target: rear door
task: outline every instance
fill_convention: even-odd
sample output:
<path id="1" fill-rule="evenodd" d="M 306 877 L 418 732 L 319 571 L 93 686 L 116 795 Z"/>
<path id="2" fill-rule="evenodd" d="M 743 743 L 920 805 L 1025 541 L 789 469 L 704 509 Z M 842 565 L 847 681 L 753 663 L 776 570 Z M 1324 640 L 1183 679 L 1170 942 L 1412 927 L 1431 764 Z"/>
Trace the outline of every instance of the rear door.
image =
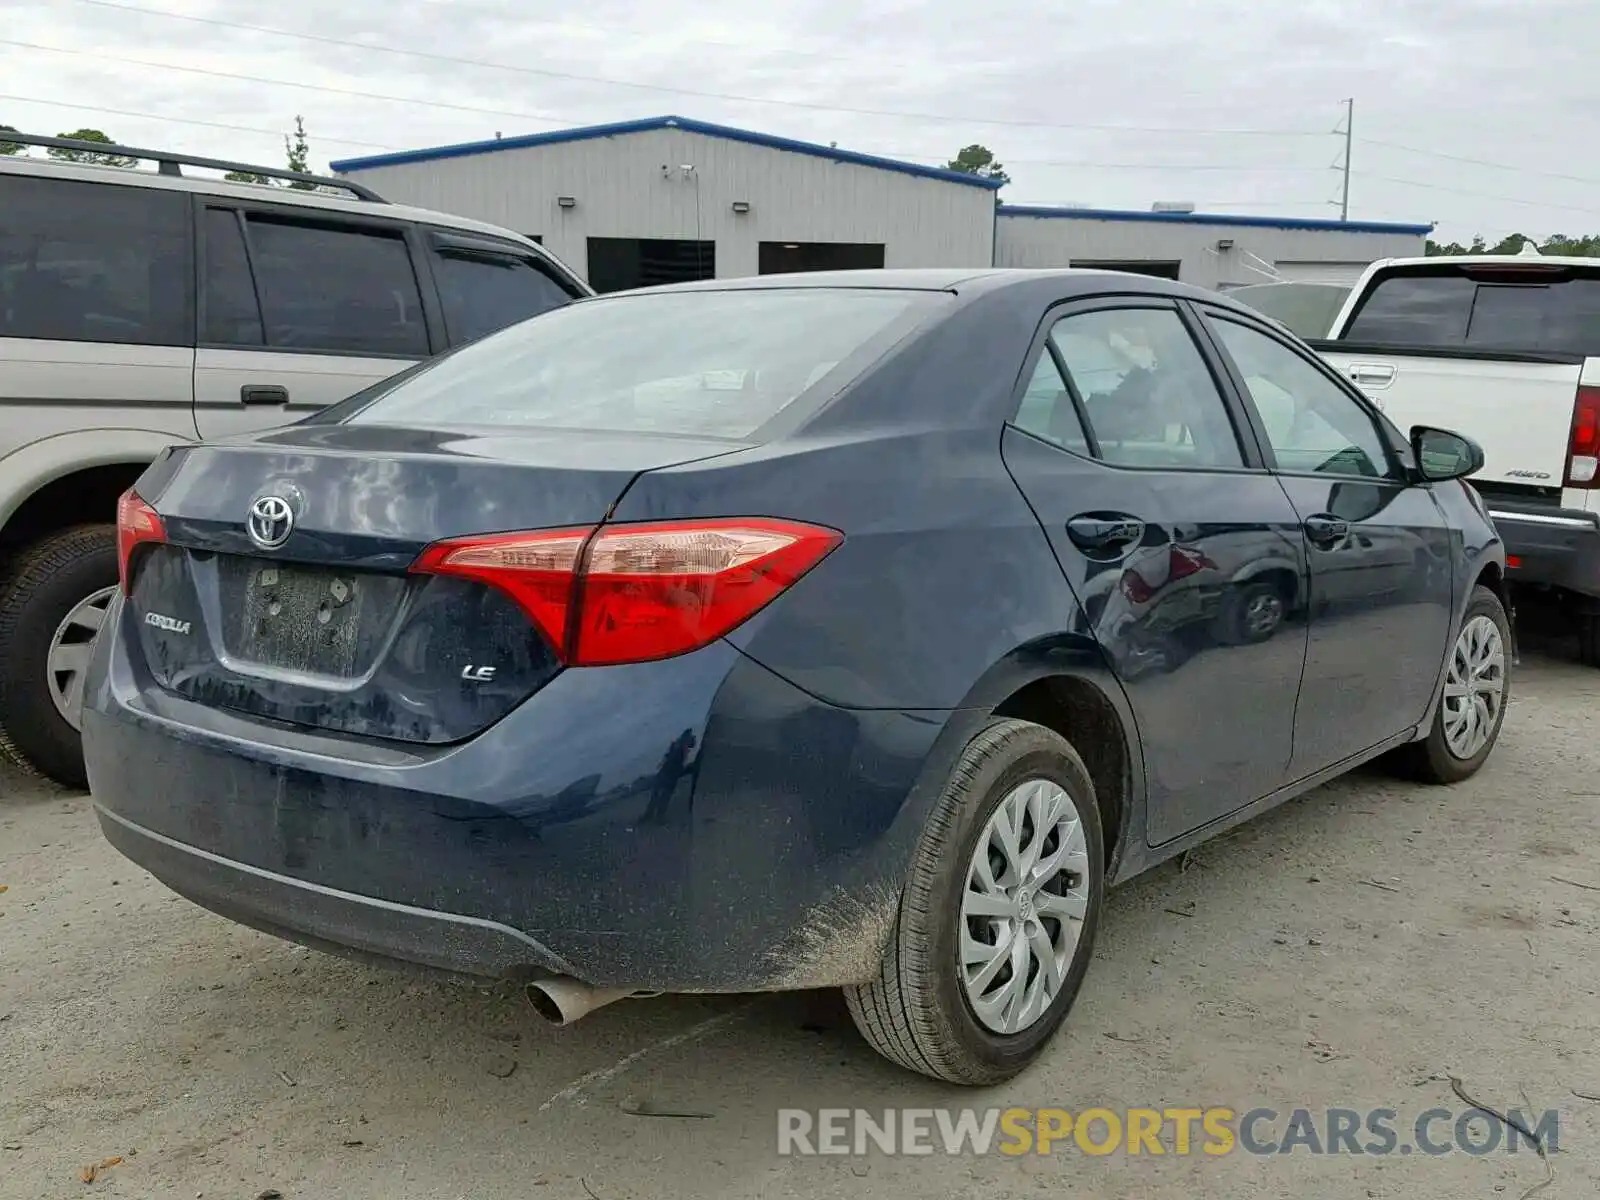
<path id="1" fill-rule="evenodd" d="M 1239 438 L 1236 410 L 1218 382 L 1218 369 L 1195 338 L 1192 319 L 1171 301 L 1130 299 L 1064 306 L 1050 317 L 1028 364 L 1017 416 L 1002 436 L 1005 461 L 1035 511 L 1136 716 L 1148 783 L 1147 839 L 1162 844 L 1269 793 L 1286 781 L 1306 638 L 1302 604 L 1306 569 L 1298 517 L 1279 483 L 1264 469 L 1252 440 Z"/>
<path id="2" fill-rule="evenodd" d="M 279 426 L 336 402 L 444 348 L 443 326 L 426 312 L 414 256 L 417 234 L 407 223 L 205 198 L 196 203 L 200 250 L 200 338 L 194 367 L 195 423 L 203 439 Z"/>
<path id="3" fill-rule="evenodd" d="M 1325 366 L 1263 324 L 1206 307 L 1206 321 L 1254 411 L 1262 444 L 1301 520 L 1310 569 L 1309 640 L 1295 726 L 1294 776 L 1302 777 L 1369 748 L 1419 722 L 1433 697 L 1453 623 L 1453 534 L 1429 487 L 1407 482 L 1390 433 Z"/>

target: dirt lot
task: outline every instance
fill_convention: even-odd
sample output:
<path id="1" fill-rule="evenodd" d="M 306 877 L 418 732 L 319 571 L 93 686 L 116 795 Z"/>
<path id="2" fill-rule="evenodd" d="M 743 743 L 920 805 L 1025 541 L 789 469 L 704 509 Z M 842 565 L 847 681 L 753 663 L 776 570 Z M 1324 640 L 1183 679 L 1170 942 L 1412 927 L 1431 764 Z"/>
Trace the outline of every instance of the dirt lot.
<path id="1" fill-rule="evenodd" d="M 1548 646 L 1528 654 L 1500 748 L 1480 777 L 1456 790 L 1417 789 L 1366 772 L 1321 790 L 1115 893 L 1096 963 L 1073 1020 L 1043 1064 L 1012 1086 L 976 1097 L 898 1073 L 867 1051 L 829 996 L 626 1001 L 564 1031 L 544 1026 L 514 997 L 410 979 L 320 956 L 228 924 L 172 896 L 101 841 L 86 799 L 0 773 L 0 1199 L 77 1196 L 417 1200 L 621 1200 L 626 1197 L 1200 1197 L 1521 1197 L 1546 1174 L 1534 1153 L 1359 1156 L 1087 1157 L 1069 1148 L 1047 1157 L 778 1157 L 776 1109 L 950 1105 L 1175 1106 L 1395 1108 L 1401 1133 L 1427 1108 L 1465 1109 L 1442 1077 L 1453 1073 L 1478 1101 L 1561 1113 L 1555 1180 L 1539 1200 L 1600 1195 L 1600 1104 L 1574 1093 L 1600 1097 L 1600 905 L 1600 876 L 1600 755 L 1594 748 L 1600 679 Z M 123 1155 L 86 1187 L 80 1168 Z M 697 1116 L 634 1116 L 639 1103 Z"/>

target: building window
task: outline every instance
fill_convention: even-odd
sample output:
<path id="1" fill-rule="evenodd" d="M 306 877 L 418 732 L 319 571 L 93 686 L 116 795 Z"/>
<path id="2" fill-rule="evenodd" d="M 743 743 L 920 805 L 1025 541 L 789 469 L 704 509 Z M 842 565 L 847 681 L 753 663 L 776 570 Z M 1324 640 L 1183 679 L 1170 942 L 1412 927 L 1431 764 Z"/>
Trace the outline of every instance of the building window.
<path id="1" fill-rule="evenodd" d="M 1177 261 L 1155 260 L 1081 260 L 1073 259 L 1070 264 L 1072 268 L 1094 270 L 1117 271 L 1173 280 L 1179 280 L 1181 263 Z"/>
<path id="2" fill-rule="evenodd" d="M 759 247 L 758 270 L 761 275 L 801 272 L 884 268 L 885 246 L 880 243 L 810 243 L 760 242 Z"/>
<path id="3" fill-rule="evenodd" d="M 587 244 L 589 282 L 596 292 L 605 293 L 682 282 L 715 278 L 715 243 L 711 241 L 590 237 Z"/>

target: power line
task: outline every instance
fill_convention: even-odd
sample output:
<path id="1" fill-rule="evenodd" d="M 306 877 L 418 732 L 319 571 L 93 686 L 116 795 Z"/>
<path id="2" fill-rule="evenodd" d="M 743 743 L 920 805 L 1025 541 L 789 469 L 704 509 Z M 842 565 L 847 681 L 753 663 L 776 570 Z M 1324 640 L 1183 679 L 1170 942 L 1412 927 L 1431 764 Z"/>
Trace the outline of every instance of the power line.
<path id="1" fill-rule="evenodd" d="M 1097 131 L 1289 137 L 1320 137 L 1324 134 L 1305 130 L 1225 129 L 1190 127 L 1164 127 L 1040 121 L 842 106 L 677 87 L 481 60 L 305 33 L 131 5 L 112 0 L 78 0 L 84 4 L 147 15 L 346 48 L 405 56 L 457 65 L 505 71 L 566 81 L 634 89 L 705 99 L 853 115 L 930 121 L 983 126 Z"/>
<path id="2" fill-rule="evenodd" d="M 1556 209 L 1600 217 L 1600 210 L 1487 193 L 1395 177 L 1373 175 L 1366 177 L 1389 183 L 1462 196 L 1466 196 L 1545 209 Z"/>
<path id="3" fill-rule="evenodd" d="M 1367 144 L 1394 149 L 1421 156 L 1515 172 L 1524 175 L 1532 175 L 1591 185 L 1600 185 L 1600 178 L 1574 175 L 1540 170 L 1466 156 L 1456 155 L 1379 139 L 1361 137 L 1354 140 Z"/>
<path id="4" fill-rule="evenodd" d="M 1307 166 L 1236 164 L 1151 163 L 1106 163 L 1082 160 L 1016 158 L 1008 156 L 1007 161 L 1015 164 L 1054 166 L 1091 170 L 1203 171 L 1258 173 L 1322 173 L 1326 168 Z M 173 124 L 280 137 L 288 130 L 220 122 L 156 113 L 88 105 L 35 97 L 0 94 L 0 103 L 31 104 Z M 407 147 L 328 135 L 319 131 L 315 135 L 316 141 L 363 147 L 374 150 L 403 152 Z M 882 156 L 908 161 L 942 165 L 948 159 L 940 155 L 891 151 L 874 151 Z"/>
<path id="5" fill-rule="evenodd" d="M 227 131 L 269 135 L 274 137 L 287 136 L 288 130 L 248 126 L 190 118 L 176 118 L 168 115 L 94 106 L 29 97 L 0 94 L 0 102 L 43 105 L 77 111 L 217 129 Z M 397 151 L 405 148 L 366 141 L 326 135 L 319 132 L 316 137 L 318 141 L 389 151 Z"/>
<path id="6" fill-rule="evenodd" d="M 37 51 L 91 58 L 103 61 L 214 78 L 236 83 L 243 82 L 395 103 L 411 104 L 438 109 L 493 116 L 508 117 L 548 124 L 560 125 L 569 123 L 566 119 L 547 114 L 533 113 L 457 104 L 441 100 L 393 96 L 325 85 L 286 81 L 169 63 L 155 62 L 79 49 L 45 45 L 9 39 L 0 39 L 0 44 Z"/>

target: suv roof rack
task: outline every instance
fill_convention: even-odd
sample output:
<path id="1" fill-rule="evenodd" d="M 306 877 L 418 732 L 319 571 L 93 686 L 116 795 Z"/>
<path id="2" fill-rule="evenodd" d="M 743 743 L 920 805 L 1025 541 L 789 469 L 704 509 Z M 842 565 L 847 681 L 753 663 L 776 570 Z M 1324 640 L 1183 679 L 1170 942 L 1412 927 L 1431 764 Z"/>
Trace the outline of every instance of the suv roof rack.
<path id="1" fill-rule="evenodd" d="M 339 189 L 350 193 L 359 199 L 375 203 L 387 203 L 383 197 L 365 186 L 344 178 L 318 175 L 239 162 L 83 140 L 27 134 L 7 130 L 0 133 L 0 142 L 101 154 L 112 154 L 157 163 L 159 174 L 171 177 L 183 177 L 181 165 L 230 172 L 248 173 L 271 179 Z"/>

